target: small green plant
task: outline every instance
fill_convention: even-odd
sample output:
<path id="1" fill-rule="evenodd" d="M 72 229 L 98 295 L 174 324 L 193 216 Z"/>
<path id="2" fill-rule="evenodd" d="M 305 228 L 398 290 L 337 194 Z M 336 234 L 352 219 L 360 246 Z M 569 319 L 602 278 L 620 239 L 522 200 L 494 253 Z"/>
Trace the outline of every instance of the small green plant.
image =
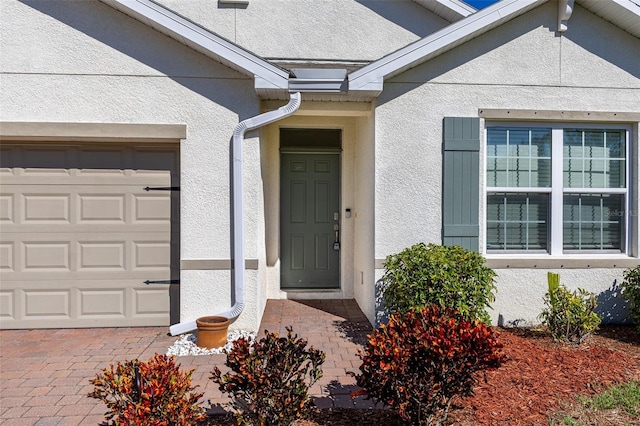
<path id="1" fill-rule="evenodd" d="M 628 425 L 637 424 L 640 417 L 640 382 L 633 380 L 632 381 L 613 386 L 603 392 L 591 397 L 580 396 L 576 398 L 577 403 L 572 405 L 570 409 L 556 414 L 550 418 L 550 425 L 580 426 L 588 424 L 611 424 Z"/>
<path id="2" fill-rule="evenodd" d="M 624 280 L 622 284 L 623 294 L 626 299 L 630 302 L 630 315 L 636 325 L 636 329 L 640 332 L 640 265 L 633 268 L 626 269 L 624 273 Z"/>
<path id="3" fill-rule="evenodd" d="M 112 425 L 167 426 L 179 426 L 194 425 L 206 418 L 205 410 L 198 401 L 202 397 L 203 393 L 194 393 L 195 387 L 191 387 L 191 377 L 193 370 L 182 373 L 172 357 L 156 354 L 146 362 L 130 360 L 105 369 L 91 381 L 95 388 L 88 396 L 103 401 L 108 409 L 105 417 Z"/>
<path id="4" fill-rule="evenodd" d="M 223 374 L 217 366 L 212 372 L 211 379 L 218 384 L 221 391 L 230 395 L 234 400 L 238 424 L 263 426 L 288 425 L 295 420 L 306 417 L 311 407 L 311 401 L 308 395 L 309 387 L 322 377 L 321 366 L 325 359 L 325 353 L 312 347 L 307 348 L 307 341 L 292 333 L 292 327 L 287 327 L 288 336 L 279 338 L 278 334 L 265 332 L 265 337 L 251 345 L 251 340 L 242 338 L 235 340 L 224 364 L 233 371 Z"/>
<path id="5" fill-rule="evenodd" d="M 386 308 L 391 312 L 405 313 L 414 308 L 419 308 L 433 304 L 445 309 L 455 310 L 468 319 L 479 319 L 487 324 L 491 320 L 486 310 L 494 299 L 495 287 L 494 283 L 495 271 L 485 266 L 485 259 L 478 253 L 456 246 L 444 246 L 419 243 L 398 253 L 387 257 L 384 265 L 385 271 L 382 279 L 384 287 L 384 300 Z"/>
<path id="6" fill-rule="evenodd" d="M 454 311 L 442 310 L 435 304 L 419 310 L 411 310 L 403 315 L 398 313 L 392 314 L 387 325 L 383 325 L 370 336 L 364 351 L 358 352 L 362 362 L 360 374 L 350 373 L 364 391 L 356 391 L 351 395 L 366 394 L 398 412 L 401 417 L 416 425 L 441 425 L 446 419 L 453 397 L 470 395 L 477 380 L 477 372 L 497 368 L 506 360 L 501 351 L 502 346 L 489 326 L 477 320 L 471 321 Z"/>
<path id="7" fill-rule="evenodd" d="M 609 410 L 617 408 L 621 409 L 630 415 L 638 416 L 640 420 L 640 382 L 634 381 L 611 387 L 605 391 L 590 398 L 582 397 L 577 398 L 587 408 L 599 410 Z"/>
<path id="8" fill-rule="evenodd" d="M 573 293 L 560 284 L 559 274 L 548 272 L 548 291 L 543 298 L 546 306 L 540 317 L 549 330 L 554 339 L 580 344 L 592 333 L 598 329 L 601 319 L 594 311 L 597 306 L 597 299 L 592 293 L 579 288 Z"/>

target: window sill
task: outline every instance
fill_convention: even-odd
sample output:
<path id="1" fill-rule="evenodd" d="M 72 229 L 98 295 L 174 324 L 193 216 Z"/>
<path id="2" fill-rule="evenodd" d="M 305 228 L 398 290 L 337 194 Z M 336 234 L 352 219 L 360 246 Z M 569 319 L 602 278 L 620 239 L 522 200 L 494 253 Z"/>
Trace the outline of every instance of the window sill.
<path id="1" fill-rule="evenodd" d="M 605 255 L 593 254 L 577 255 L 575 254 L 559 256 L 554 256 L 538 254 L 527 255 L 525 254 L 511 254 L 507 255 L 489 254 L 484 254 L 487 260 L 486 265 L 493 269 L 514 269 L 518 268 L 535 269 L 578 269 L 601 268 L 622 268 L 624 269 L 637 266 L 640 262 L 639 259 L 620 254 Z"/>

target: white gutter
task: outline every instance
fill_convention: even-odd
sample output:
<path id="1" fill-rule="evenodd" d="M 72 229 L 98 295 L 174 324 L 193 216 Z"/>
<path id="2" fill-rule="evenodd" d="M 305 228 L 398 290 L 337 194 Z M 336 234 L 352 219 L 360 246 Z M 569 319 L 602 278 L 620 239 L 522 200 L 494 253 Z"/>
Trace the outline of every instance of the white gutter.
<path id="1" fill-rule="evenodd" d="M 258 77 L 268 83 L 269 87 L 287 90 L 289 71 L 279 67 L 217 34 L 195 23 L 165 7 L 153 0 L 101 0 L 101 1 L 185 45 L 225 65 L 250 77 Z"/>
<path id="2" fill-rule="evenodd" d="M 245 267 L 244 238 L 243 168 L 242 143 L 246 132 L 253 130 L 284 118 L 296 112 L 301 104 L 301 96 L 300 92 L 290 93 L 290 99 L 289 103 L 278 109 L 242 121 L 235 127 L 232 138 L 232 152 L 233 156 L 232 171 L 233 178 L 232 187 L 233 197 L 232 201 L 233 209 L 233 250 L 234 256 L 232 264 L 232 281 L 234 288 L 234 304 L 230 309 L 210 315 L 226 317 L 232 320 L 236 319 L 244 309 L 245 303 L 244 273 Z M 195 320 L 191 320 L 172 325 L 169 332 L 173 336 L 195 330 L 197 326 Z"/>
<path id="3" fill-rule="evenodd" d="M 423 62 L 436 55 L 447 51 L 463 42 L 486 32 L 490 29 L 550 0 L 501 0 L 496 3 L 417 41 L 395 51 L 349 74 L 349 91 L 356 91 L 373 83 L 381 84 L 384 79 L 389 78 Z"/>

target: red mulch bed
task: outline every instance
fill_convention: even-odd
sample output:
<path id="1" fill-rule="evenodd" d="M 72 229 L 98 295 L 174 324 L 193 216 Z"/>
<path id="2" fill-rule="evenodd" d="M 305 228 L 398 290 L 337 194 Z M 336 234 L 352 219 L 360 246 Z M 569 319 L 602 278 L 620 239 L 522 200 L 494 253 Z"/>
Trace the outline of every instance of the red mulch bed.
<path id="1" fill-rule="evenodd" d="M 640 378 L 640 338 L 631 327 L 603 327 L 602 331 L 580 346 L 568 345 L 554 342 L 545 334 L 531 330 L 515 329 L 498 329 L 508 360 L 500 369 L 487 373 L 487 383 L 481 381 L 475 390 L 475 396 L 457 402 L 466 408 L 451 412 L 452 419 L 456 424 L 509 425 L 548 425 L 548 415 L 561 408 L 561 403 L 572 401 L 576 395 L 592 395 L 614 384 Z"/>
<path id="2" fill-rule="evenodd" d="M 635 379 L 640 380 L 640 337 L 631 326 L 604 326 L 598 333 L 580 346 L 568 345 L 552 341 L 546 334 L 528 329 L 497 329 L 508 360 L 501 368 L 487 373 L 487 382 L 482 381 L 475 387 L 475 396 L 456 400 L 453 408 L 450 412 L 448 423 L 461 426 L 484 425 L 548 425 L 549 415 L 562 408 L 562 404 L 573 401 L 576 395 L 592 395 L 611 385 Z M 296 423 L 297 426 L 402 425 L 396 415 L 387 410 L 334 409 L 330 410 L 316 410 L 310 420 Z M 229 424 L 230 417 L 211 419 L 210 425 Z"/>

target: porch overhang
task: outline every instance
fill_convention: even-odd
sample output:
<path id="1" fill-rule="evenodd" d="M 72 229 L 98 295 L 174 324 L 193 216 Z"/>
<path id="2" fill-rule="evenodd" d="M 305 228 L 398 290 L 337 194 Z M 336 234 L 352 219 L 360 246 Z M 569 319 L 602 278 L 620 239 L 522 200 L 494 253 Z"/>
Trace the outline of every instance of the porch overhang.
<path id="1" fill-rule="evenodd" d="M 289 80 L 289 91 L 307 93 L 307 92 L 320 93 L 344 93 L 348 92 L 347 69 L 318 69 L 296 68 L 291 70 L 293 75 Z"/>
<path id="2" fill-rule="evenodd" d="M 257 94 L 263 100 L 287 100 L 289 97 L 289 92 L 301 92 L 305 101 L 330 102 L 370 102 L 379 96 L 383 89 L 383 78 L 379 78 L 371 81 L 367 84 L 357 88 L 350 88 L 348 75 L 341 79 L 305 78 L 291 78 L 287 89 L 276 87 L 258 76 L 254 77 L 254 86 Z"/>

